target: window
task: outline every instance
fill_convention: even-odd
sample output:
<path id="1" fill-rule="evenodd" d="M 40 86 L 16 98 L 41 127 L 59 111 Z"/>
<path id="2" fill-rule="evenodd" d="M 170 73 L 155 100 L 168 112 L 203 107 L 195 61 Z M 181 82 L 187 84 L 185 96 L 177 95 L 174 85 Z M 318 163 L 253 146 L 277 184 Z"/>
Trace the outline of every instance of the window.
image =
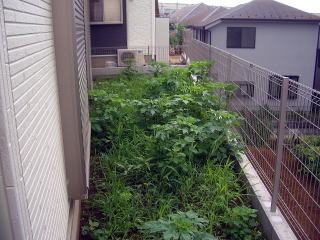
<path id="1" fill-rule="evenodd" d="M 211 32 L 210 31 L 206 31 L 206 41 L 204 41 L 208 44 L 211 44 Z"/>
<path id="2" fill-rule="evenodd" d="M 122 0 L 90 0 L 90 20 L 92 24 L 119 24 L 123 23 L 123 21 Z"/>
<path id="3" fill-rule="evenodd" d="M 272 75 L 274 76 L 270 76 L 268 92 L 269 95 L 268 96 L 269 99 L 280 99 L 281 95 L 282 77 L 281 77 L 277 75 Z"/>
<path id="4" fill-rule="evenodd" d="M 256 28 L 254 27 L 227 27 L 227 48 L 255 48 L 256 32 Z"/>
<path id="5" fill-rule="evenodd" d="M 270 77 L 269 83 L 269 87 L 268 94 L 269 94 L 268 98 L 271 99 L 275 98 L 276 99 L 280 99 L 281 97 L 281 90 L 283 78 L 279 76 L 275 75 L 271 76 Z M 295 82 L 293 81 L 298 82 L 299 78 L 299 76 L 294 76 L 292 75 L 288 76 L 289 75 L 285 76 L 292 80 L 292 81 L 289 82 L 288 91 L 288 99 L 292 100 L 297 98 L 298 88 L 298 84 L 294 83 Z"/>
<path id="6" fill-rule="evenodd" d="M 293 82 L 298 82 L 299 78 L 299 76 L 285 76 L 292 80 L 292 81 L 289 82 L 288 91 L 288 99 L 295 99 L 297 98 L 298 88 L 298 84 L 297 84 Z"/>
<path id="7" fill-rule="evenodd" d="M 252 82 L 248 82 L 244 81 L 245 82 L 236 82 L 236 84 L 237 84 L 239 88 L 237 92 L 238 92 L 237 95 L 241 97 L 247 98 L 249 97 L 253 97 L 254 95 L 254 84 Z"/>

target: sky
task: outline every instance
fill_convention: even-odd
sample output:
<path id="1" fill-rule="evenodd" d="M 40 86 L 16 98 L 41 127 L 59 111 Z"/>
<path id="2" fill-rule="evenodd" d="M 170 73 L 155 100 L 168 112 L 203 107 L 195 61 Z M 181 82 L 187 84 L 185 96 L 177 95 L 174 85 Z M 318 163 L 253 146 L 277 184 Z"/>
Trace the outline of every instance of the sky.
<path id="1" fill-rule="evenodd" d="M 285 4 L 299 9 L 307 12 L 316 13 L 320 13 L 320 0 L 277 0 L 277 1 Z M 209 5 L 232 7 L 233 7 L 240 4 L 249 2 L 249 0 L 159 0 L 159 2 L 172 3 L 177 3 L 177 1 L 180 3 L 186 3 L 193 4 L 202 2 Z"/>

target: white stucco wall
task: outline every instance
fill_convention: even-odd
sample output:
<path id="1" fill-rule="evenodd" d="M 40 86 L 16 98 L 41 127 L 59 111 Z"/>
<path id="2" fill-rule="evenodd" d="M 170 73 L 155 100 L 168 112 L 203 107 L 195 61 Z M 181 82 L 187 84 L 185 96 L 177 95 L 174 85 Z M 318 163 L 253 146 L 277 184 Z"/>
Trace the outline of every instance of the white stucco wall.
<path id="1" fill-rule="evenodd" d="M 156 18 L 156 38 L 155 36 L 156 42 L 156 51 L 157 61 L 168 63 L 169 63 L 169 18 Z"/>
<path id="2" fill-rule="evenodd" d="M 61 128 L 59 103 L 56 73 L 55 56 L 52 27 L 52 21 L 51 0 L 42 1 L 24 0 L 2 0 L 0 4 L 0 45 L 1 49 L 0 60 L 0 118 L 0 139 L 1 161 L 3 173 L 4 185 L 10 217 L 13 229 L 14 239 L 66 239 L 69 213 L 69 202 L 67 194 L 63 147 Z"/>
<path id="3" fill-rule="evenodd" d="M 127 6 L 127 34 L 128 48 L 145 47 L 149 46 L 151 47 L 155 46 L 155 0 L 126 0 Z"/>
<path id="4" fill-rule="evenodd" d="M 280 23 L 221 23 L 210 29 L 212 36 L 212 45 L 225 50 L 238 56 L 246 60 L 271 70 L 282 75 L 299 75 L 299 82 L 311 87 L 313 86 L 318 32 L 318 26 L 314 24 Z M 226 48 L 227 27 L 256 27 L 256 44 L 255 49 L 244 49 Z"/>

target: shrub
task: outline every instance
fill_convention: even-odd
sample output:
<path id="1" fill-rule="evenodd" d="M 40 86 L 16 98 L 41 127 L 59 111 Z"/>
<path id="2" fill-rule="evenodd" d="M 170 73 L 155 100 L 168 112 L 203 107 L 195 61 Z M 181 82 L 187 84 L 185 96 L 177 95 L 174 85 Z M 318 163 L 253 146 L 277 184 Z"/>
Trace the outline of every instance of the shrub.
<path id="1" fill-rule="evenodd" d="M 124 60 L 123 60 L 127 66 L 126 68 L 122 70 L 120 74 L 126 79 L 130 81 L 134 79 L 136 76 L 138 72 L 137 70 L 132 67 L 134 66 L 136 62 L 135 59 L 128 58 Z"/>
<path id="2" fill-rule="evenodd" d="M 304 173 L 304 174 L 308 174 L 312 173 L 313 174 L 318 178 L 320 178 L 320 136 L 300 136 L 300 143 L 296 144 L 293 148 L 293 150 L 295 154 L 300 160 L 303 165 L 300 166 L 300 171 Z"/>
<path id="3" fill-rule="evenodd" d="M 208 61 L 205 61 L 201 62 L 194 62 L 189 65 L 188 64 L 189 76 L 193 76 L 198 80 L 196 81 L 201 81 L 206 79 L 209 73 L 210 69 L 210 68 L 213 64 L 213 62 Z"/>
<path id="4" fill-rule="evenodd" d="M 162 239 L 167 240 L 213 240 L 217 238 L 207 233 L 201 232 L 198 230 L 206 224 L 208 224 L 208 220 L 204 218 L 199 218 L 197 214 L 191 211 L 188 212 L 179 212 L 176 214 L 171 214 L 167 220 L 161 219 L 157 221 L 151 221 L 144 224 L 140 229 L 142 230 L 146 230 L 153 234 L 162 233 Z"/>
<path id="5" fill-rule="evenodd" d="M 168 66 L 167 64 L 160 62 L 153 62 L 149 64 L 150 66 L 154 67 L 154 70 L 152 72 L 154 77 L 160 77 L 163 72 L 165 72 L 165 70 Z"/>
<path id="6" fill-rule="evenodd" d="M 256 220 L 256 210 L 251 209 L 245 206 L 239 206 L 229 209 L 223 219 L 225 226 L 223 229 L 224 234 L 226 235 L 227 239 L 240 240 L 254 240 L 260 238 L 261 234 L 256 228 L 258 224 Z"/>

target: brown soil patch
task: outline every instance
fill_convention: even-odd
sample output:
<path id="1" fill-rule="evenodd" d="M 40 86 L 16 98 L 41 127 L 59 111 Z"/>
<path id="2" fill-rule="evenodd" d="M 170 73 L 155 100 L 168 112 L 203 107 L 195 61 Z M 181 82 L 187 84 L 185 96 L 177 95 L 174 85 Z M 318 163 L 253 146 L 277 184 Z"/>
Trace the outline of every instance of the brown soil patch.
<path id="1" fill-rule="evenodd" d="M 298 239 L 303 239 L 320 240 L 320 235 L 319 231 L 320 227 L 320 187 L 313 177 L 305 174 L 299 171 L 300 167 L 299 161 L 286 149 L 282 162 L 281 172 L 280 195 L 278 205 L 296 234 Z M 271 194 L 274 174 L 273 168 L 274 169 L 276 157 L 274 153 L 275 151 L 265 148 L 259 148 L 252 146 L 247 146 L 247 152 L 250 159 L 269 191 Z"/>

